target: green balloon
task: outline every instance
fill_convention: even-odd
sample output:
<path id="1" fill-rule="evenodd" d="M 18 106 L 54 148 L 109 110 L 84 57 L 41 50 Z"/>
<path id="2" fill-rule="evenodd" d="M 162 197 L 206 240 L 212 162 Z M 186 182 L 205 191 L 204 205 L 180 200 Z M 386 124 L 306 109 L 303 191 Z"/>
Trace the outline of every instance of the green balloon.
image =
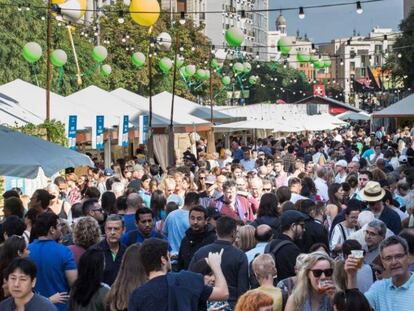
<path id="1" fill-rule="evenodd" d="M 225 35 L 225 39 L 229 46 L 233 47 L 237 47 L 241 45 L 243 43 L 244 39 L 244 35 L 241 29 L 234 27 L 233 27 L 226 30 Z"/>
<path id="2" fill-rule="evenodd" d="M 324 56 L 323 59 L 323 63 L 324 61 L 323 67 L 328 68 L 332 65 L 332 62 L 329 56 Z"/>
<path id="3" fill-rule="evenodd" d="M 108 54 L 107 49 L 103 46 L 95 46 L 92 52 L 92 56 L 95 61 L 99 63 L 103 62 L 106 59 Z"/>
<path id="4" fill-rule="evenodd" d="M 233 66 L 233 71 L 236 73 L 240 73 L 244 71 L 244 67 L 242 63 L 236 62 Z"/>
<path id="5" fill-rule="evenodd" d="M 310 61 L 310 56 L 306 54 L 298 53 L 297 52 L 296 58 L 298 62 L 302 63 L 306 63 Z"/>
<path id="6" fill-rule="evenodd" d="M 228 76 L 224 76 L 222 79 L 222 83 L 226 86 L 230 84 L 231 82 L 231 78 Z"/>
<path id="7" fill-rule="evenodd" d="M 167 74 L 170 70 L 172 68 L 173 64 L 171 59 L 166 57 L 164 57 L 160 60 L 159 65 L 159 66 L 161 70 L 164 74 Z"/>
<path id="8" fill-rule="evenodd" d="M 208 70 L 204 70 L 204 79 L 206 80 L 210 79 L 210 71 Z"/>
<path id="9" fill-rule="evenodd" d="M 317 61 L 313 63 L 314 67 L 314 68 L 319 69 L 324 67 L 324 60 L 322 58 L 318 58 L 318 60 Z"/>
<path id="10" fill-rule="evenodd" d="M 256 76 L 250 76 L 248 80 L 249 84 L 251 85 L 255 85 L 257 83 L 258 77 Z"/>
<path id="11" fill-rule="evenodd" d="M 26 61 L 30 63 L 34 63 L 40 59 L 42 55 L 42 49 L 40 45 L 38 43 L 34 42 L 28 42 L 30 43 L 26 43 L 24 47 L 23 46 L 22 54 Z"/>
<path id="12" fill-rule="evenodd" d="M 287 39 L 282 37 L 283 38 L 279 39 L 277 45 L 279 50 L 283 56 L 287 56 L 290 52 L 291 48 L 291 44 Z"/>
<path id="13" fill-rule="evenodd" d="M 50 58 L 51 62 L 54 66 L 59 68 L 65 65 L 67 61 L 67 56 L 66 52 L 60 49 L 56 49 L 58 50 L 55 50 L 51 53 Z"/>
<path id="14" fill-rule="evenodd" d="M 204 79 L 204 70 L 202 69 L 197 69 L 197 70 L 194 76 L 195 76 L 196 79 L 200 80 Z"/>
<path id="15" fill-rule="evenodd" d="M 184 58 L 180 57 L 177 57 L 177 61 L 176 59 L 177 65 L 176 63 L 177 68 L 183 67 L 182 66 L 184 63 Z"/>
<path id="16" fill-rule="evenodd" d="M 180 74 L 184 77 L 187 77 L 186 71 L 186 67 L 181 67 L 179 70 Z"/>
<path id="17" fill-rule="evenodd" d="M 191 77 L 195 74 L 196 70 L 196 69 L 195 65 L 187 65 L 185 68 L 186 75 L 187 77 Z"/>
<path id="18" fill-rule="evenodd" d="M 133 54 L 131 59 L 133 64 L 140 69 L 145 63 L 146 58 L 144 54 L 140 52 L 137 52 Z"/>
<path id="19" fill-rule="evenodd" d="M 217 70 L 223 67 L 223 63 L 218 62 L 216 58 L 214 58 L 211 60 L 211 64 L 212 68 L 216 69 Z"/>
<path id="20" fill-rule="evenodd" d="M 318 57 L 315 55 L 310 55 L 310 62 L 313 64 L 317 62 L 318 61 Z"/>
<path id="21" fill-rule="evenodd" d="M 243 67 L 243 71 L 244 73 L 248 73 L 250 72 L 252 67 L 250 63 L 246 62 L 244 62 L 243 65 L 244 69 Z"/>
<path id="22" fill-rule="evenodd" d="M 103 76 L 108 76 L 112 73 L 112 69 L 110 65 L 106 64 L 101 67 L 101 72 Z"/>

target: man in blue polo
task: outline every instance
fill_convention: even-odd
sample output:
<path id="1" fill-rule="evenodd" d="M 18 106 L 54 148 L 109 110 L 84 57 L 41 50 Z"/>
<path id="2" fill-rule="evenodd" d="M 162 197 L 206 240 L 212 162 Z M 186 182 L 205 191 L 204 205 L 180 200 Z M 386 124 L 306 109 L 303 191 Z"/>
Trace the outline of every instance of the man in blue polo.
<path id="1" fill-rule="evenodd" d="M 409 269 L 410 264 L 408 244 L 406 240 L 398 236 L 391 236 L 380 243 L 380 254 L 382 263 L 387 274 L 391 276 L 390 278 L 376 281 L 365 294 L 372 308 L 376 311 L 393 311 L 398 309 L 400 311 L 408 311 L 413 309 L 414 293 L 414 274 Z M 356 276 L 360 260 L 350 255 L 345 262 L 345 269 L 348 281 L 347 284 L 348 289 L 357 289 Z"/>
<path id="2" fill-rule="evenodd" d="M 142 207 L 137 210 L 135 214 L 135 218 L 137 229 L 124 233 L 121 239 L 121 243 L 127 246 L 132 244 L 137 243 L 141 244 L 145 239 L 152 238 L 159 238 L 164 239 L 164 237 L 154 229 L 153 215 L 152 210 L 146 207 Z"/>

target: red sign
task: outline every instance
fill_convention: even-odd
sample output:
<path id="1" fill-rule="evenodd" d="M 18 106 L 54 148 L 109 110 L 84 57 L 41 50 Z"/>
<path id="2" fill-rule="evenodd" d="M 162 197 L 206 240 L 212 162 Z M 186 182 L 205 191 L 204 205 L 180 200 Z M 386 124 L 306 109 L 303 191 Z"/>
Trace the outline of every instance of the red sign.
<path id="1" fill-rule="evenodd" d="M 313 85 L 313 92 L 314 96 L 322 96 L 322 97 L 326 96 L 325 92 L 325 88 L 323 84 L 318 84 L 320 85 Z"/>

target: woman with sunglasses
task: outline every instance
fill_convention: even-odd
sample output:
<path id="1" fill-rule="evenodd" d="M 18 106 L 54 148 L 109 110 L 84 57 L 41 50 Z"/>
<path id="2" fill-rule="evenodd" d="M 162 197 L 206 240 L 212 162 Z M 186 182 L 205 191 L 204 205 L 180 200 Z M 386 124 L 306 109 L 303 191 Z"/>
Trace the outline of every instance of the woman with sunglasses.
<path id="1" fill-rule="evenodd" d="M 298 271 L 296 286 L 292 294 L 288 299 L 285 311 L 328 311 L 332 310 L 332 300 L 336 292 L 335 284 L 332 279 L 332 277 L 334 270 L 334 262 L 327 254 L 320 252 L 315 252 L 307 255 L 300 270 Z"/>

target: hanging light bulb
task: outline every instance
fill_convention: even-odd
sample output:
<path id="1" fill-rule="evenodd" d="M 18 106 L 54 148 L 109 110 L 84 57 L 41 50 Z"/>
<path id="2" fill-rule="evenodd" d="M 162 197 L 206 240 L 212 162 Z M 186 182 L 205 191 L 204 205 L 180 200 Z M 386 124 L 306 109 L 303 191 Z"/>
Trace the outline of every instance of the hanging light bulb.
<path id="1" fill-rule="evenodd" d="M 186 24 L 185 23 L 185 13 L 186 12 L 182 11 L 180 13 L 180 18 L 179 23 L 182 25 Z"/>
<path id="2" fill-rule="evenodd" d="M 361 14 L 363 13 L 363 9 L 360 1 L 357 1 L 356 4 L 356 10 L 357 14 Z"/>
<path id="3" fill-rule="evenodd" d="M 124 12 L 121 10 L 119 13 L 118 19 L 118 23 L 121 24 L 123 24 L 125 21 L 124 16 Z"/>
<path id="4" fill-rule="evenodd" d="M 256 52 L 256 59 L 259 59 L 259 52 Z"/>
<path id="5" fill-rule="evenodd" d="M 397 56 L 398 58 L 402 58 L 402 54 L 400 53 L 398 53 Z"/>
<path id="6" fill-rule="evenodd" d="M 300 19 L 304 19 L 305 17 L 304 9 L 305 8 L 301 7 L 299 9 L 299 15 L 298 15 Z"/>
<path id="7" fill-rule="evenodd" d="M 343 66 L 344 64 L 343 59 L 340 60 L 340 65 Z"/>

